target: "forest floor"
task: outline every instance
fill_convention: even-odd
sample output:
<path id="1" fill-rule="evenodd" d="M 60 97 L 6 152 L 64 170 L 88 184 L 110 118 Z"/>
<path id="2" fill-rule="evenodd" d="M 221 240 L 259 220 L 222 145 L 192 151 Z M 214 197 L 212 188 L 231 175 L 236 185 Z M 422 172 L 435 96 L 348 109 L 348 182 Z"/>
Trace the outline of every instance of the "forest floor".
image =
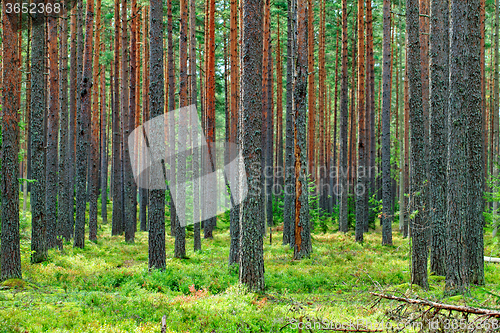
<path id="1" fill-rule="evenodd" d="M 293 250 L 282 244 L 282 232 L 273 232 L 271 245 L 268 233 L 264 239 L 265 273 L 266 292 L 259 294 L 249 293 L 238 285 L 238 271 L 236 267 L 229 268 L 227 262 L 229 247 L 228 214 L 220 216 L 213 240 L 202 240 L 202 252 L 193 253 L 192 229 L 188 229 L 187 240 L 188 259 L 173 259 L 174 238 L 167 235 L 167 266 L 165 271 L 148 272 L 147 232 L 137 232 L 135 243 L 127 244 L 122 236 L 110 236 L 110 225 L 100 225 L 98 243 L 86 241 L 84 250 L 73 248 L 70 243 L 64 244 L 64 251 L 49 250 L 49 261 L 40 264 L 30 265 L 30 214 L 21 217 L 21 243 L 23 280 L 8 280 L 0 286 L 0 332 L 160 332 L 162 316 L 166 316 L 167 332 L 298 332 L 299 325 L 312 332 L 342 324 L 344 329 L 358 325 L 370 329 L 379 329 L 384 325 L 398 325 L 396 312 L 403 310 L 398 302 L 383 300 L 379 301 L 370 291 L 486 308 L 498 308 L 500 304 L 500 264 L 485 264 L 486 286 L 472 288 L 465 296 L 444 297 L 444 277 L 430 276 L 430 290 L 424 291 L 409 284 L 409 242 L 401 237 L 394 224 L 394 246 L 382 246 L 380 228 L 365 235 L 365 242 L 361 244 L 354 243 L 354 232 L 340 233 L 330 224 L 327 233 L 318 230 L 313 233 L 313 253 L 309 258 L 299 261 L 292 261 Z M 489 229 L 485 237 L 485 255 L 500 256 L 498 242 L 492 239 Z M 404 331 L 417 331 L 408 327 Z"/>

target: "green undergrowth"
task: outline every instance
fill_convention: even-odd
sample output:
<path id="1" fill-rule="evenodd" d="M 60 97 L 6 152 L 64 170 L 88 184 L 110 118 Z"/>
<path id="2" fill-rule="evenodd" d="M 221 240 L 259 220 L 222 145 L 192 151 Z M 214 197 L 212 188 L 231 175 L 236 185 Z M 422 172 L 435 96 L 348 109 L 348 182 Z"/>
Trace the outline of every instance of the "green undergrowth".
<path id="1" fill-rule="evenodd" d="M 466 295 L 447 298 L 443 295 L 444 277 L 429 277 L 430 288 L 428 292 L 408 284 L 410 278 L 408 241 L 394 231 L 394 246 L 381 246 L 380 228 L 365 235 L 365 243 L 354 243 L 354 233 L 337 233 L 329 220 L 327 233 L 317 228 L 313 236 L 313 253 L 309 258 L 299 261 L 291 260 L 293 252 L 288 246 L 282 246 L 282 232 L 273 231 L 271 245 L 269 231 L 264 238 L 265 278 L 267 288 L 263 294 L 250 293 L 238 284 L 238 269 L 227 265 L 229 247 L 228 214 L 220 216 L 213 240 L 202 240 L 202 251 L 193 253 L 192 229 L 188 228 L 187 259 L 173 259 L 174 239 L 167 235 L 167 268 L 163 271 L 148 271 L 147 232 L 138 232 L 134 244 L 125 243 L 123 236 L 110 236 L 110 225 L 100 225 L 98 242 L 94 243 L 87 241 L 84 249 L 74 249 L 70 243 L 64 244 L 64 251 L 50 250 L 48 262 L 32 265 L 29 261 L 30 251 L 29 240 L 29 212 L 21 221 L 23 280 L 7 280 L 0 285 L 0 332 L 160 332 L 161 318 L 166 315 L 167 332 L 280 332 L 297 332 L 297 322 L 325 321 L 345 323 L 362 319 L 374 322 L 386 322 L 385 311 L 398 305 L 393 301 L 382 301 L 373 306 L 378 300 L 368 292 L 380 292 L 413 297 L 422 297 L 443 302 L 493 308 L 500 306 L 500 264 L 485 264 L 486 286 L 472 288 Z M 498 245 L 486 232 L 485 253 L 495 255 Z"/>

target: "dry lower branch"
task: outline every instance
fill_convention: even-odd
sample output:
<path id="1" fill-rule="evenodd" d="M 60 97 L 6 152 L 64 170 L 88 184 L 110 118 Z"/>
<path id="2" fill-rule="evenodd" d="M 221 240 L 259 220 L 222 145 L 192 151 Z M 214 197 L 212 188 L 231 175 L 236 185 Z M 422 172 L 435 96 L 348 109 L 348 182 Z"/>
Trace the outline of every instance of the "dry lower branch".
<path id="1" fill-rule="evenodd" d="M 487 309 L 476 308 L 465 306 L 460 306 L 456 305 L 439 303 L 426 300 L 412 299 L 376 293 L 371 292 L 372 295 L 383 298 L 405 302 L 410 304 L 425 305 L 438 309 L 444 309 L 448 310 L 487 316 L 491 317 L 500 318 L 500 311 L 489 310 Z"/>
<path id="2" fill-rule="evenodd" d="M 500 258 L 499 258 L 484 256 L 484 261 L 487 262 L 500 263 Z"/>

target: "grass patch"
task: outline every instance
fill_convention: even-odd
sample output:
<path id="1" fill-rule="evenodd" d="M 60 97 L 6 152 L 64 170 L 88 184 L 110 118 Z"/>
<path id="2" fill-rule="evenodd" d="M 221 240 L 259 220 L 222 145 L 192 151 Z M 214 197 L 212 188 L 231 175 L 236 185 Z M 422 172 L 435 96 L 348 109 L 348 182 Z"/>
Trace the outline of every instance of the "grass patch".
<path id="1" fill-rule="evenodd" d="M 29 261 L 30 216 L 28 212 L 22 220 L 22 258 L 23 280 L 9 280 L 0 284 L 0 332 L 159 332 L 162 315 L 167 315 L 167 332 L 279 332 L 294 332 L 298 331 L 287 321 L 311 318 L 344 323 L 361 319 L 376 322 L 386 321 L 385 310 L 396 303 L 383 301 L 373 308 L 374 298 L 367 292 L 378 291 L 424 297 L 443 302 L 493 308 L 500 306 L 500 264 L 485 264 L 486 286 L 471 288 L 467 295 L 448 299 L 443 295 L 444 277 L 429 276 L 430 290 L 425 292 L 410 284 L 409 253 L 408 240 L 402 239 L 398 232 L 393 232 L 394 246 L 381 246 L 380 228 L 365 235 L 365 243 L 354 243 L 354 232 L 343 234 L 331 230 L 324 232 L 318 227 L 313 235 L 313 253 L 309 258 L 299 261 L 292 261 L 293 250 L 281 244 L 282 232 L 273 232 L 273 244 L 269 244 L 269 234 L 264 241 L 266 291 L 262 294 L 247 293 L 238 283 L 238 270 L 228 266 L 229 237 L 227 214 L 221 216 L 213 240 L 202 240 L 202 252 L 193 252 L 192 231 L 188 231 L 187 247 L 189 259 L 173 259 L 174 239 L 167 235 L 167 266 L 165 271 L 148 271 L 147 232 L 137 232 L 135 244 L 126 244 L 122 236 L 110 236 L 110 225 L 101 224 L 97 243 L 86 242 L 85 249 L 74 249 L 70 243 L 64 244 L 64 251 L 50 250 L 48 262 L 32 265 Z M 492 239 L 489 229 L 485 237 L 485 253 L 498 255 L 498 243 Z"/>

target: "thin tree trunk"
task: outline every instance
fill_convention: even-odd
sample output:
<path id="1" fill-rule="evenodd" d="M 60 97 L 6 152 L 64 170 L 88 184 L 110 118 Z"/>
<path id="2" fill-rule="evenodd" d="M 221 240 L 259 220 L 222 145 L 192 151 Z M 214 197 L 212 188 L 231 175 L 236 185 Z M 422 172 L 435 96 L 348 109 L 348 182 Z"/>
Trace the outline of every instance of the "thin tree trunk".
<path id="1" fill-rule="evenodd" d="M 100 130 L 100 125 L 99 121 L 100 117 L 99 100 L 100 91 L 99 89 L 100 51 L 101 17 L 101 0 L 96 0 L 96 7 L 95 41 L 96 49 L 94 52 L 92 82 L 92 99 L 90 149 L 90 173 L 88 177 L 89 194 L 89 241 L 97 241 L 98 192 L 99 180 L 99 146 L 100 138 L 99 134 Z"/>
<path id="2" fill-rule="evenodd" d="M 149 86 L 148 82 L 149 74 L 149 49 L 148 51 L 149 42 L 147 37 L 148 31 L 148 18 L 149 7 L 144 7 L 142 13 L 142 35 L 142 51 L 143 55 L 142 74 L 142 122 L 145 123 L 149 118 L 148 90 Z M 148 203 L 148 188 L 139 188 L 140 196 L 140 231 L 147 231 L 148 229 L 147 217 Z"/>
<path id="3" fill-rule="evenodd" d="M 47 40 L 49 63 L 49 103 L 47 123 L 46 182 L 46 207 L 47 229 L 46 240 L 48 248 L 56 247 L 57 227 L 57 186 L 58 146 L 59 124 L 59 63 L 57 22 L 57 18 L 49 15 L 47 18 L 48 40 Z"/>
<path id="4" fill-rule="evenodd" d="M 187 52 L 188 46 L 187 42 L 188 34 L 188 7 L 187 0 L 180 0 L 180 26 L 179 49 L 179 77 L 179 98 L 180 108 L 189 106 L 188 95 L 188 81 Z M 180 183 L 176 185 L 177 196 L 176 201 L 176 209 L 178 220 L 175 227 L 175 243 L 174 256 L 177 258 L 183 258 L 186 256 L 185 245 L 185 223 L 184 225 L 186 203 L 185 198 L 185 193 L 186 189 L 184 183 Z M 186 135 L 187 119 L 184 117 L 179 117 L 179 134 L 177 139 L 179 144 L 179 151 L 186 151 Z M 177 177 L 181 180 L 185 178 L 186 172 L 186 159 L 181 157 L 177 161 Z"/>
<path id="5" fill-rule="evenodd" d="M 319 39 L 318 61 L 319 65 L 319 98 L 318 102 L 319 120 L 319 186 L 320 191 L 319 194 L 319 212 L 322 217 L 328 210 L 327 205 L 328 187 L 328 183 L 326 169 L 326 161 L 327 155 L 325 147 L 325 122 L 325 101 L 326 97 L 325 80 L 325 76 L 324 74 L 325 68 L 324 22 L 323 18 L 324 8 L 324 1 L 320 0 L 320 11 L 319 9 L 320 16 Z"/>
<path id="6" fill-rule="evenodd" d="M 338 172 L 340 180 L 339 185 L 340 197 L 339 220 L 339 231 L 344 232 L 348 232 L 348 164 L 347 166 L 348 158 L 348 139 L 347 141 L 348 133 L 348 118 L 348 73 L 347 69 L 348 55 L 348 47 L 347 43 L 348 39 L 347 33 L 347 0 L 342 0 L 342 66 L 340 108 L 340 141 L 339 168 Z"/>
<path id="7" fill-rule="evenodd" d="M 207 70 L 207 81 L 207 98 L 206 102 L 207 106 L 206 111 L 206 138 L 209 143 L 214 143 L 216 138 L 215 115 L 215 0 L 209 0 L 209 7 L 208 48 L 207 57 L 208 55 Z M 213 239 L 213 230 L 216 225 L 216 217 L 213 217 L 204 222 L 204 238 Z M 215 149 L 209 148 L 205 163 L 209 163 L 212 168 L 211 172 L 215 172 L 214 168 L 216 159 Z M 209 188 L 206 188 L 207 194 L 212 199 L 214 206 L 216 203 L 216 195 L 217 191 L 216 184 L 215 184 Z"/>
<path id="8" fill-rule="evenodd" d="M 296 9 L 295 0 L 288 0 L 287 35 L 287 72 L 286 95 L 286 130 L 285 153 L 285 186 L 284 191 L 285 195 L 284 200 L 284 217 L 283 240 L 283 245 L 288 244 L 293 247 L 293 232 L 292 224 L 295 219 L 294 196 L 295 190 L 295 186 L 293 170 L 294 166 L 293 141 L 293 123 L 294 101 L 293 94 L 294 86 L 295 60 L 295 40 L 294 27 L 296 22 L 295 7 Z"/>
<path id="9" fill-rule="evenodd" d="M 113 139 L 112 143 L 113 155 L 113 165 L 112 186 L 113 190 L 112 229 L 112 235 L 120 235 L 123 231 L 122 191 L 121 186 L 121 137 L 120 114 L 120 70 L 119 72 L 120 64 L 120 0 L 115 0 L 114 9 L 115 9 L 114 18 L 115 25 L 114 58 L 114 85 L 113 122 L 113 129 L 112 133 Z"/>
<path id="10" fill-rule="evenodd" d="M 108 135 L 107 131 L 108 121 L 106 103 L 106 96 L 105 73 L 105 65 L 101 65 L 100 83 L 101 87 L 101 94 L 100 98 L 101 102 L 100 108 L 101 114 L 101 177 L 101 215 L 103 224 L 107 224 L 107 207 L 108 193 L 107 195 L 108 187 L 108 156 L 109 158 L 107 141 Z M 103 43 L 101 50 L 104 53 L 104 45 Z"/>
<path id="11" fill-rule="evenodd" d="M 196 0 L 190 0 L 189 5 L 190 6 L 189 17 L 190 24 L 189 37 L 190 48 L 189 55 L 190 84 L 191 96 L 191 105 L 194 105 L 197 111 L 197 92 L 196 69 L 196 35 L 195 37 L 196 29 Z M 194 177 L 193 187 L 194 197 L 193 206 L 195 210 L 194 227 L 194 251 L 201 251 L 200 220 L 200 197 L 199 166 L 200 157 L 199 150 L 195 149 L 193 156 L 193 179 Z M 197 124 L 191 124 L 192 128 L 192 135 L 194 142 L 200 142 Z"/>
<path id="12" fill-rule="evenodd" d="M 297 260 L 308 256 L 312 252 L 309 215 L 308 190 L 307 164 L 306 160 L 307 156 L 306 151 L 306 132 L 305 123 L 307 107 L 306 103 L 308 72 L 308 34 L 307 36 L 308 19 L 307 15 L 308 11 L 306 0 L 298 0 L 297 5 L 297 31 L 298 29 L 297 41 L 296 80 L 294 92 L 294 103 L 296 107 L 294 111 L 295 118 L 294 127 L 295 185 L 295 209 L 294 232 L 294 259 Z"/>
<path id="13" fill-rule="evenodd" d="M 60 58 L 59 79 L 61 83 L 59 95 L 60 101 L 60 132 L 58 178 L 59 176 L 58 193 L 58 201 L 57 236 L 67 236 L 67 227 L 69 219 L 69 213 L 68 209 L 70 193 L 68 183 L 68 127 L 68 49 L 67 45 L 68 35 L 67 30 L 69 17 L 67 15 L 66 9 L 63 5 L 61 11 L 60 26 L 61 24 L 60 44 L 61 53 Z"/>
<path id="14" fill-rule="evenodd" d="M 129 113 L 128 134 L 132 133 L 136 126 L 136 119 L 138 115 L 137 104 L 140 97 L 137 93 L 137 88 L 140 87 L 140 79 L 137 72 L 140 63 L 138 57 L 138 42 L 137 38 L 138 30 L 138 17 L 137 0 L 132 0 L 131 5 L 132 11 L 130 37 L 130 72 L 129 95 Z M 130 161 L 130 157 L 127 157 L 129 161 L 127 169 L 127 181 L 130 187 L 130 212 L 132 221 L 131 222 L 130 238 L 133 239 L 137 230 L 137 186 L 133 178 L 132 165 L 132 161 Z"/>
<path id="15" fill-rule="evenodd" d="M 307 46 L 308 50 L 307 57 L 308 69 L 307 73 L 308 89 L 307 95 L 308 101 L 308 134 L 307 141 L 308 139 L 307 148 L 307 171 L 310 176 L 310 181 L 316 181 L 315 157 L 316 151 L 315 152 L 316 129 L 316 107 L 315 84 L 314 51 L 314 0 L 307 0 L 307 4 L 308 10 L 307 15 L 307 21 L 310 23 L 305 27 L 307 30 Z"/>
<path id="16" fill-rule="evenodd" d="M 121 41 L 122 55 L 121 68 L 122 66 L 121 97 L 122 141 L 122 159 L 124 198 L 124 220 L 125 242 L 134 242 L 135 235 L 134 220 L 135 222 L 134 214 L 137 211 L 134 208 L 135 185 L 131 168 L 131 163 L 128 144 L 128 137 L 131 131 L 131 126 L 135 121 L 135 114 L 132 114 L 131 108 L 135 108 L 135 97 L 131 104 L 131 95 L 133 95 L 135 90 L 135 81 L 133 89 L 130 85 L 132 82 L 131 78 L 135 75 L 135 55 L 131 55 L 136 51 L 131 49 L 128 41 L 127 0 L 122 0 L 121 3 L 122 10 L 121 14 L 122 30 Z M 134 69 L 131 68 L 132 60 L 132 56 L 134 59 Z M 134 38 L 134 34 L 131 30 L 131 37 Z M 130 51 L 130 60 L 129 57 L 129 49 Z"/>
<path id="17" fill-rule="evenodd" d="M 236 144 L 238 143 L 238 135 L 237 135 L 239 120 L 238 104 L 239 98 L 239 70 L 238 47 L 238 5 L 237 0 L 230 0 L 230 70 L 231 68 L 230 77 L 230 119 L 231 117 L 229 142 Z M 229 266 L 239 262 L 239 204 L 232 207 L 230 214 L 230 236 L 231 240 L 230 244 L 229 261 Z"/>
<path id="18" fill-rule="evenodd" d="M 172 20 L 172 0 L 168 0 L 167 3 L 167 38 L 168 48 L 167 61 L 168 83 L 168 108 L 167 112 L 175 110 L 175 84 L 174 61 L 173 35 Z M 171 191 L 169 191 L 170 201 L 169 203 L 171 228 L 170 232 L 173 237 L 175 234 L 175 227 L 177 220 L 173 196 Z M 176 147 L 175 136 L 175 131 L 169 131 L 168 150 L 171 151 L 175 151 Z M 172 158 L 169 159 L 170 169 L 176 169 L 176 160 Z M 170 181 L 175 183 L 175 173 L 171 173 L 171 177 Z M 169 129 L 175 128 L 175 124 L 169 124 Z"/>
<path id="19" fill-rule="evenodd" d="M 381 224 L 383 229 L 382 234 L 382 245 L 392 245 L 392 226 L 393 208 L 391 204 L 391 178 L 390 174 L 391 170 L 390 161 L 390 120 L 391 98 L 390 79 L 391 65 L 390 42 L 390 31 L 391 27 L 390 16 L 390 0 L 384 0 L 383 11 L 383 84 L 382 127 L 382 185 L 383 207 Z M 406 0 L 409 2 L 414 0 Z"/>
<path id="20" fill-rule="evenodd" d="M 87 0 L 86 14 L 85 47 L 84 53 L 82 79 L 80 83 L 80 91 L 79 98 L 81 98 L 81 108 L 78 113 L 77 125 L 78 127 L 77 139 L 76 198 L 77 196 L 76 205 L 75 234 L 74 247 L 84 248 L 85 238 L 85 226 L 86 196 L 87 174 L 89 150 L 89 143 L 90 135 L 89 131 L 91 108 L 92 67 L 93 30 L 94 8 L 93 0 Z"/>
<path id="21" fill-rule="evenodd" d="M 332 165 L 334 169 L 330 172 L 332 173 L 333 177 L 331 184 L 332 190 L 332 198 L 334 206 L 338 205 L 338 184 L 339 180 L 338 159 L 337 135 L 338 103 L 338 79 L 339 77 L 338 72 L 340 55 L 339 38 L 339 25 L 337 21 L 336 51 L 336 54 L 334 88 L 334 114 L 333 137 L 333 158 Z"/>
<path id="22" fill-rule="evenodd" d="M 365 121 L 366 117 L 365 98 L 365 63 L 364 24 L 364 0 L 358 0 L 358 106 L 358 155 L 357 178 L 357 185 L 355 189 L 356 199 L 356 224 L 355 237 L 357 242 L 363 242 L 363 233 L 368 222 L 367 218 L 368 212 L 366 205 L 366 176 L 367 172 L 366 167 L 366 129 Z"/>
<path id="23" fill-rule="evenodd" d="M 369 122 L 367 135 L 369 135 L 369 156 L 367 163 L 369 166 L 369 193 L 372 197 L 376 192 L 376 172 L 377 170 L 375 161 L 376 155 L 375 118 L 375 90 L 374 57 L 373 34 L 373 22 L 371 0 L 366 3 L 367 9 L 366 13 L 367 35 L 367 100 L 366 105 L 367 111 L 366 115 L 368 124 Z M 371 213 L 368 222 L 369 223 L 375 223 L 375 214 Z M 368 225 L 367 223 L 365 230 L 368 231 Z"/>

